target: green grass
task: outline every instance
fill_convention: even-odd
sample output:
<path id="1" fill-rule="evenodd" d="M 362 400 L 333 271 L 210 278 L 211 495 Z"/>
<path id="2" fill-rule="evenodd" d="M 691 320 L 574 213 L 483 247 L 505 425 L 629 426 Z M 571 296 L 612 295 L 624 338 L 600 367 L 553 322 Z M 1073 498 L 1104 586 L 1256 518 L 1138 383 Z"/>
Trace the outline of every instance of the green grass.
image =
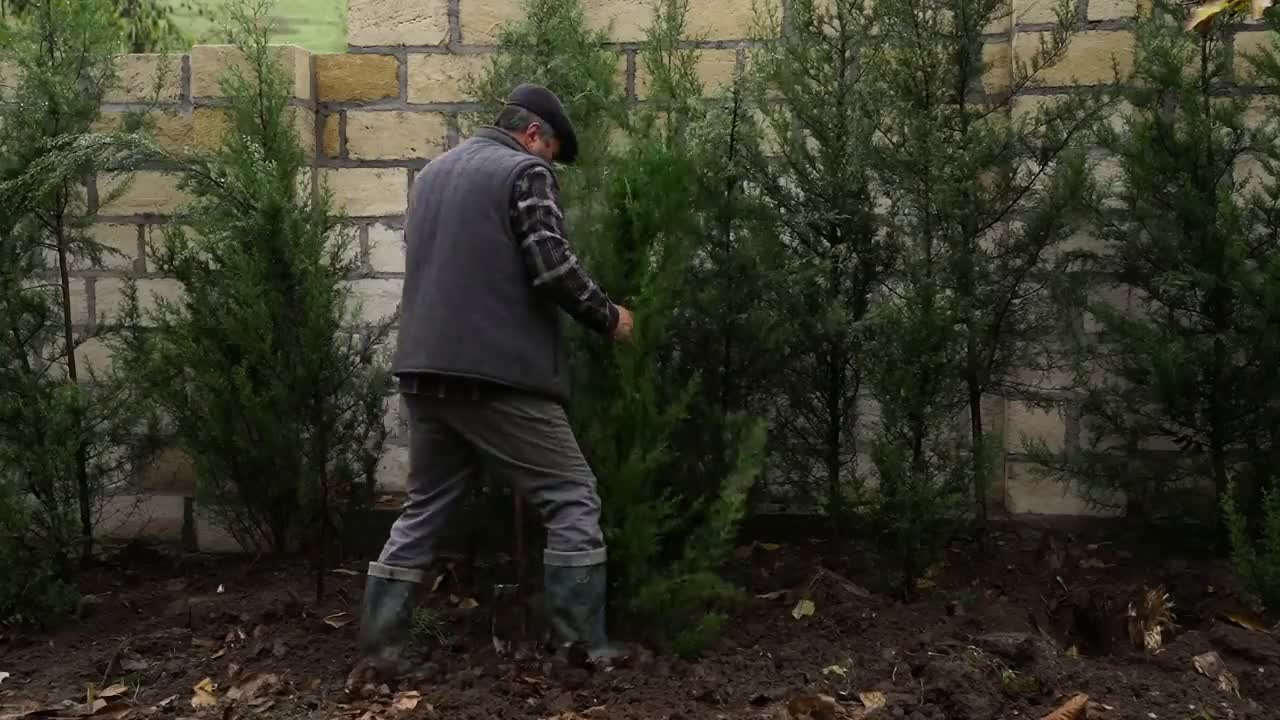
<path id="1" fill-rule="evenodd" d="M 299 45 L 314 52 L 341 52 L 346 50 L 346 0 L 276 0 L 275 20 L 277 29 L 276 43 Z M 216 13 L 223 0 L 168 0 L 177 10 L 179 22 L 196 43 L 216 43 L 223 42 L 216 36 L 216 24 L 207 16 L 211 13 Z"/>

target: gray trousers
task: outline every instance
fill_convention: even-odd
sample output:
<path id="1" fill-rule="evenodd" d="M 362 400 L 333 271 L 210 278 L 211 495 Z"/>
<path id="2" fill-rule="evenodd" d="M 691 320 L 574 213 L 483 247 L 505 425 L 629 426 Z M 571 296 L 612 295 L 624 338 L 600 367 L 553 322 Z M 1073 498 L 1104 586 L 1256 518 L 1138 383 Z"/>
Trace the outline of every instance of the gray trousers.
<path id="1" fill-rule="evenodd" d="M 407 499 L 371 574 L 423 583 L 425 569 L 434 559 L 436 540 L 464 498 L 469 485 L 483 469 L 494 479 L 508 482 L 537 508 L 547 530 L 544 564 L 562 567 L 579 567 L 603 564 L 607 556 L 600 521 L 601 506 L 594 475 L 580 450 L 563 407 L 555 402 L 519 392 L 494 391 L 476 399 L 404 393 L 409 415 L 409 468 Z"/>

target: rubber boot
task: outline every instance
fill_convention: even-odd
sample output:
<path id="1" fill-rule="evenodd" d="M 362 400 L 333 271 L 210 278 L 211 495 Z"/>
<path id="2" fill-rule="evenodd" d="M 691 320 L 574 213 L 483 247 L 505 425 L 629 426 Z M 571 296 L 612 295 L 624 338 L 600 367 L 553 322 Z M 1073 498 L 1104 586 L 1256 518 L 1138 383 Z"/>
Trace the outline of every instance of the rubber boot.
<path id="1" fill-rule="evenodd" d="M 414 606 L 414 599 L 424 579 L 422 571 L 410 570 L 370 562 L 367 576 L 359 638 L 359 648 L 366 665 L 374 670 L 386 681 L 409 673 L 411 665 L 406 656 Z"/>
<path id="2" fill-rule="evenodd" d="M 567 647 L 570 660 L 578 664 L 606 666 L 629 657 L 630 653 L 625 648 L 610 643 L 607 639 L 605 617 L 607 589 L 607 572 L 605 563 L 575 567 L 545 566 L 545 599 L 553 640 L 559 648 Z"/>

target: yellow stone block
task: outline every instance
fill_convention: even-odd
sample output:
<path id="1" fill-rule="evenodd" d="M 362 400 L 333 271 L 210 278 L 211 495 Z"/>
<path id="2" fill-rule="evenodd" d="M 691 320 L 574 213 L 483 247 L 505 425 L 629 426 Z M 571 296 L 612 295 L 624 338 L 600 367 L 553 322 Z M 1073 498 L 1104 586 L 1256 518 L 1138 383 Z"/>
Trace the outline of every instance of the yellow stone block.
<path id="1" fill-rule="evenodd" d="M 118 174 L 103 174 L 98 177 L 99 213 L 105 216 L 166 215 L 172 214 L 188 201 L 189 197 L 177 187 L 178 180 L 176 176 L 160 171 L 139 171 L 130 176 Z"/>
<path id="2" fill-rule="evenodd" d="M 252 74 L 242 53 L 233 45 L 201 45 L 193 48 L 191 53 L 192 97 L 223 97 L 222 81 L 233 68 L 238 68 L 247 80 L 252 81 Z M 273 57 L 282 72 L 291 79 L 291 97 L 311 100 L 311 53 L 303 48 L 291 45 L 273 46 Z"/>
<path id="3" fill-rule="evenodd" d="M 737 60 L 737 51 L 733 49 L 709 49 L 700 51 L 696 66 L 696 72 L 703 85 L 704 94 L 711 95 L 728 88 L 732 87 Z M 652 78 L 644 62 L 644 57 L 637 57 L 636 88 L 637 97 L 644 98 L 650 94 Z"/>
<path id="4" fill-rule="evenodd" d="M 474 0 L 460 2 L 459 18 L 463 44 L 472 45 L 495 45 L 503 27 L 510 23 L 517 23 L 526 19 L 525 4 L 519 0 Z"/>
<path id="5" fill-rule="evenodd" d="M 340 157 L 340 125 L 341 113 L 335 113 L 326 116 L 324 120 L 323 141 L 323 152 L 325 156 L 332 158 L 336 158 Z"/>
<path id="6" fill-rule="evenodd" d="M 1134 35 L 1127 31 L 1086 31 L 1071 37 L 1067 50 L 1056 65 L 1041 70 L 1033 80 L 1034 84 L 1047 87 L 1067 86 L 1078 82 L 1084 85 L 1105 84 L 1114 80 L 1114 68 L 1117 64 L 1122 79 L 1132 71 L 1134 52 Z M 1014 51 L 1022 62 L 1029 63 L 1040 46 L 1041 33 L 1019 33 L 1014 39 Z"/>
<path id="7" fill-rule="evenodd" d="M 985 91 L 990 94 L 996 94 L 1008 91 L 1011 87 L 1012 71 L 1010 45 L 1006 43 L 988 43 L 983 46 L 982 58 L 987 67 L 983 77 L 983 86 Z"/>
<path id="8" fill-rule="evenodd" d="M 447 42 L 449 33 L 448 0 L 347 0 L 347 40 L 349 45 L 362 47 L 379 46 L 428 46 L 441 45 Z M 486 5 L 490 0 L 464 0 L 461 4 L 464 9 L 475 4 Z"/>
<path id="9" fill-rule="evenodd" d="M 1256 84 L 1270 84 L 1275 79 L 1265 78 L 1257 73 L 1247 56 L 1256 56 L 1264 50 L 1277 50 L 1275 34 L 1269 31 L 1238 32 L 1233 39 L 1233 66 L 1234 76 L 1237 83 L 1249 85 Z"/>
<path id="10" fill-rule="evenodd" d="M 442 113 L 391 111 L 352 111 L 347 113 L 347 151 L 350 158 L 360 160 L 430 159 L 444 150 L 447 128 L 446 118 Z"/>
<path id="11" fill-rule="evenodd" d="M 1136 17 L 1138 10 L 1137 0 L 1090 0 L 1088 8 L 1088 20 L 1095 21 L 1126 19 Z"/>
<path id="12" fill-rule="evenodd" d="M 178 102 L 182 97 L 182 55 L 168 54 L 128 54 L 115 57 L 117 83 L 103 96 L 106 103 L 144 102 Z"/>
<path id="13" fill-rule="evenodd" d="M 410 54 L 407 62 L 408 101 L 412 103 L 446 103 L 471 101 L 476 99 L 468 92 L 472 79 L 480 79 L 486 71 L 491 56 L 480 54 Z"/>
<path id="14" fill-rule="evenodd" d="M 223 135 L 231 126 L 231 116 L 228 110 L 220 108 L 196 108 L 193 113 L 193 124 L 192 143 L 196 148 L 207 151 L 217 149 L 221 144 Z"/>
<path id="15" fill-rule="evenodd" d="M 377 217 L 402 215 L 407 208 L 408 174 L 404 168 L 343 168 L 339 169 L 323 169 L 322 174 L 323 181 L 333 193 L 339 210 L 353 217 Z"/>
<path id="16" fill-rule="evenodd" d="M 394 56 L 375 54 L 322 54 L 315 57 L 315 67 L 318 99 L 323 102 L 370 102 L 399 96 L 398 63 Z"/>
<path id="17" fill-rule="evenodd" d="M 1056 11 L 1060 0 L 1012 0 L 1013 12 L 1013 22 L 1018 25 L 1031 24 L 1056 23 L 1057 19 Z"/>
<path id="18" fill-rule="evenodd" d="M 752 38 L 755 33 L 756 17 L 755 0 L 689 0 L 686 24 L 689 37 L 706 40 L 739 40 Z M 584 8 L 588 26 L 597 30 L 608 30 L 611 39 L 620 42 L 643 42 L 654 19 L 654 6 L 652 0 L 584 0 Z M 778 0 L 760 0 L 762 9 L 778 8 Z"/>

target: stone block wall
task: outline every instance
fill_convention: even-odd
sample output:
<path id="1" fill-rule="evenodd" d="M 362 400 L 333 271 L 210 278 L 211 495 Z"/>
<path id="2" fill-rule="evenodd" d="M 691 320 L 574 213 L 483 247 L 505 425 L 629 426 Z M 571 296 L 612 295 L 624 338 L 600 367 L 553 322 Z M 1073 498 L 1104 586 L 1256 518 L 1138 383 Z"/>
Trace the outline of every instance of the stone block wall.
<path id="1" fill-rule="evenodd" d="M 348 0 L 348 53 L 313 54 L 297 47 L 280 47 L 280 58 L 293 77 L 297 124 L 319 170 L 359 229 L 362 274 L 351 280 L 370 320 L 391 313 L 398 303 L 404 266 L 403 221 L 409 186 L 416 171 L 459 140 L 459 115 L 477 107 L 467 91 L 467 78 L 482 71 L 503 25 L 521 17 L 526 5 L 519 0 Z M 76 320 L 88 326 L 119 307 L 121 280 L 129 274 L 140 279 L 143 296 L 176 296 L 182 288 L 150 269 L 145 250 L 184 198 L 163 170 L 140 171 L 125 191 L 113 197 L 118 178 L 97 177 L 90 192 L 97 199 L 97 237 L 122 252 L 102 269 L 78 269 L 73 290 Z M 126 111 L 148 108 L 159 76 L 161 107 L 153 111 L 161 141 L 172 147 L 215 144 L 226 124 L 218 80 L 237 55 L 230 47 L 201 46 L 184 55 L 126 55 L 119 59 L 123 88 L 108 99 L 103 124 L 118 123 Z M 1023 436 L 1033 436 L 1061 448 L 1080 435 L 1069 406 L 1047 412 L 995 397 L 991 413 L 1006 448 L 1004 482 L 992 494 L 1012 513 L 1089 513 L 1089 507 L 1059 486 L 1033 480 L 1021 451 Z M 1073 39 L 1065 61 L 1042 75 L 1040 84 L 1016 99 L 1015 113 L 1069 90 L 1071 83 L 1105 83 L 1111 79 L 1114 61 L 1122 71 L 1131 66 L 1134 44 L 1132 21 L 1140 0 L 1079 0 L 1088 27 Z M 142 534 L 186 542 L 206 550 L 232 550 L 235 545 L 202 517 L 191 501 L 192 470 L 179 454 L 172 452 L 138 473 L 139 495 L 131 500 L 155 517 L 148 525 L 137 516 L 104 534 L 120 537 Z M 702 52 L 699 73 L 712 90 L 729 83 L 751 44 L 755 5 L 786 0 L 690 0 L 689 26 Z M 988 27 L 984 57 L 992 66 L 983 84 L 993 92 L 1009 87 L 1013 63 L 1034 51 L 1054 20 L 1055 0 L 1013 0 L 1013 15 Z M 632 101 L 644 98 L 648 83 L 637 65 L 637 49 L 653 12 L 649 0 L 583 0 L 589 25 L 608 32 L 620 79 Z M 389 398 L 387 418 L 394 432 L 379 471 L 380 485 L 390 493 L 402 488 L 407 463 L 406 436 L 398 401 Z M 111 361 L 100 344 L 88 343 L 78 351 L 84 361 L 100 365 Z M 1257 46 L 1267 35 L 1247 32 L 1236 39 L 1236 51 Z"/>

